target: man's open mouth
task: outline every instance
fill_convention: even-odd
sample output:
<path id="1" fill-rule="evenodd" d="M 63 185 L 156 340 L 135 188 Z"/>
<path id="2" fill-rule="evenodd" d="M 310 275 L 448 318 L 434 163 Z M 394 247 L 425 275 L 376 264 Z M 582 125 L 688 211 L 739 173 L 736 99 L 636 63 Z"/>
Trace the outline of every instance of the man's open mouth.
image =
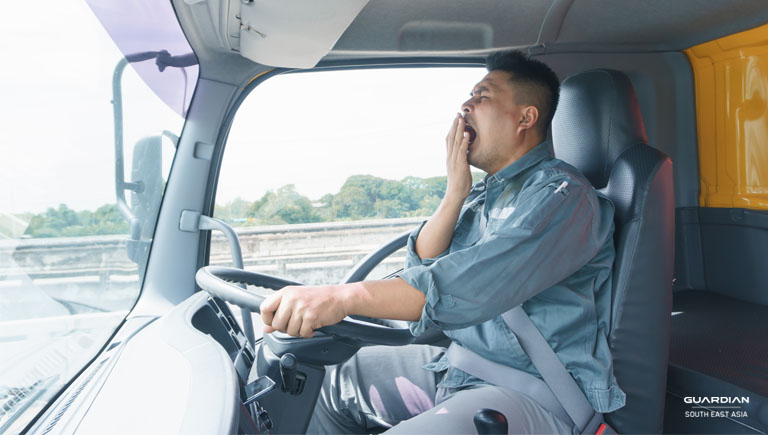
<path id="1" fill-rule="evenodd" d="M 465 123 L 464 130 L 469 133 L 469 142 L 467 142 L 471 145 L 473 143 L 477 136 L 477 134 L 473 127 L 471 126 L 467 123 Z"/>

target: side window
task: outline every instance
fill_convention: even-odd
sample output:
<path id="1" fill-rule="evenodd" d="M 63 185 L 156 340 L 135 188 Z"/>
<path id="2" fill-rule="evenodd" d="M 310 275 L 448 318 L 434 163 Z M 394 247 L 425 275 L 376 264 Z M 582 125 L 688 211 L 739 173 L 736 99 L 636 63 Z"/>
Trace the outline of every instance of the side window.
<path id="1" fill-rule="evenodd" d="M 271 78 L 252 91 L 236 114 L 226 146 L 216 198 L 215 216 L 235 226 L 240 236 L 246 269 L 272 274 L 308 284 L 338 284 L 355 264 L 369 253 L 398 235 L 417 226 L 435 210 L 445 191 L 445 137 L 453 119 L 475 83 L 485 75 L 484 68 L 404 68 L 392 69 L 295 73 Z M 402 267 L 405 254 L 401 251 L 387 258 L 369 276 L 370 280 L 382 278 Z M 228 264 L 231 259 L 225 239 L 213 236 L 210 264 Z"/>
<path id="2" fill-rule="evenodd" d="M 0 3 L 0 33 L 4 60 L 0 85 L 0 116 L 2 124 L 0 147 L 0 389 L 0 433 L 18 433 L 83 369 L 107 342 L 138 300 L 164 186 L 175 153 L 174 140 L 184 126 L 184 115 L 197 82 L 197 67 L 169 2 L 50 2 L 35 13 L 35 27 L 22 18 L 28 13 L 20 3 Z M 162 48 L 170 56 L 188 56 L 187 67 L 169 66 L 160 71 L 154 57 Z"/>

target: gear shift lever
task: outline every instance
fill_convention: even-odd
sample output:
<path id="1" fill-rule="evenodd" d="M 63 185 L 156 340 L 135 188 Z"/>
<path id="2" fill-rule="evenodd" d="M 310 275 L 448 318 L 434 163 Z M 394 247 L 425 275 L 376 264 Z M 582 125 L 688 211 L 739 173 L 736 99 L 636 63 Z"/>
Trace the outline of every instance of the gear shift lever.
<path id="1" fill-rule="evenodd" d="M 498 411 L 491 409 L 485 408 L 478 411 L 474 416 L 473 421 L 478 434 L 479 435 L 502 434 L 508 434 L 508 425 L 506 417 Z"/>
<path id="2" fill-rule="evenodd" d="M 290 353 L 286 353 L 281 357 L 279 362 L 280 366 L 280 371 L 282 382 L 282 391 L 287 392 L 292 392 L 294 388 L 296 379 L 296 370 L 297 362 L 295 356 Z"/>

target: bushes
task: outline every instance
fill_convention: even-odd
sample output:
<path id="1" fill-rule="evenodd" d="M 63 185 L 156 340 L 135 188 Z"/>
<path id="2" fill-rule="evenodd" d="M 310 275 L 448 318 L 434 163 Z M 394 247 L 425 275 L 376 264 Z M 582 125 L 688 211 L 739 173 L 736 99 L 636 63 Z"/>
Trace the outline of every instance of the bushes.
<path id="1" fill-rule="evenodd" d="M 72 237 L 94 235 L 127 234 L 130 226 L 117 209 L 116 205 L 110 204 L 102 206 L 95 211 L 84 211 L 76 212 L 68 208 L 67 204 L 60 204 L 58 208 L 49 208 L 43 213 L 32 216 L 25 234 L 34 237 Z"/>
<path id="2" fill-rule="evenodd" d="M 249 201 L 238 198 L 224 205 L 216 205 L 214 216 L 224 220 L 235 226 L 246 226 L 309 223 L 316 222 L 426 216 L 431 215 L 440 203 L 446 189 L 446 177 L 433 177 L 429 178 L 407 177 L 399 181 L 386 179 L 368 175 L 356 175 L 349 177 L 337 194 L 326 194 L 315 202 L 297 192 L 294 185 L 286 185 L 274 191 L 269 191 L 256 201 Z M 128 223 L 114 204 L 107 204 L 94 211 L 74 211 L 62 203 L 58 208 L 50 208 L 45 212 L 32 217 L 25 234 L 35 237 L 57 237 L 120 234 L 126 234 L 130 231 Z M 483 173 L 472 173 L 476 182 L 482 177 Z"/>
<path id="3" fill-rule="evenodd" d="M 247 226 L 267 224 L 282 224 L 407 217 L 418 216 L 429 216 L 438 206 L 446 188 L 446 177 L 421 178 L 409 177 L 399 181 L 385 179 L 369 175 L 356 175 L 349 177 L 337 194 L 327 194 L 314 202 L 295 191 L 294 185 L 287 185 L 274 192 L 270 191 L 249 206 L 248 211 L 244 213 L 242 204 L 248 202 L 239 198 L 223 206 L 216 205 L 216 216 L 238 226 Z"/>

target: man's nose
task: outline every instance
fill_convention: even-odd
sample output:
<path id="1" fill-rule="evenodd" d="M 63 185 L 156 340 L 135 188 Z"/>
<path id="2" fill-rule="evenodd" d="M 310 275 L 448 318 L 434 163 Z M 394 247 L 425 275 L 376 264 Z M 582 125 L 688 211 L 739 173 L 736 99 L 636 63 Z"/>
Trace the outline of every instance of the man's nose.
<path id="1" fill-rule="evenodd" d="M 472 99 L 470 99 L 466 101 L 461 105 L 461 111 L 466 114 L 472 112 L 474 109 L 472 103 Z"/>

